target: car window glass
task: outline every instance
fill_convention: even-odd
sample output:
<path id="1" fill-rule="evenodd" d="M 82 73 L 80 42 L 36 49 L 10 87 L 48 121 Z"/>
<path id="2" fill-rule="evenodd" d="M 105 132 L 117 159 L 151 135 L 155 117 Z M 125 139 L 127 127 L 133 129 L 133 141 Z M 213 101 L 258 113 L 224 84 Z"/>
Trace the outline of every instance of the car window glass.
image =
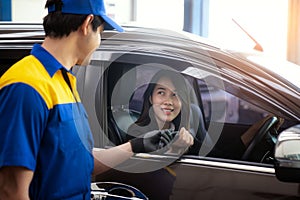
<path id="1" fill-rule="evenodd" d="M 223 90 L 210 85 L 209 86 L 201 79 L 197 80 L 200 92 L 203 105 L 203 109 L 205 117 L 207 124 L 211 119 L 212 111 L 216 116 L 213 121 L 219 122 L 230 123 L 242 124 L 246 125 L 250 125 L 256 122 L 266 116 L 267 112 L 256 106 L 246 101 Z"/>

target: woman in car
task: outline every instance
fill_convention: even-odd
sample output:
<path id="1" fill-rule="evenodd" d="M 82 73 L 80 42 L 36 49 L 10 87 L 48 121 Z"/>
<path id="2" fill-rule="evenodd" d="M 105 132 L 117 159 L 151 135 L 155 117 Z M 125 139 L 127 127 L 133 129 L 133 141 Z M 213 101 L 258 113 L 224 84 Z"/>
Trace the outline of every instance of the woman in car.
<path id="1" fill-rule="evenodd" d="M 190 145 L 192 145 L 194 141 L 193 136 L 189 133 L 190 125 L 189 119 L 190 117 L 190 99 L 189 90 L 183 76 L 179 73 L 174 71 L 162 69 L 155 74 L 149 83 L 147 88 L 143 96 L 144 100 L 140 117 L 139 117 L 135 123 L 130 126 L 127 132 L 128 136 L 127 139 L 131 140 L 132 138 L 141 137 L 150 132 L 167 131 L 171 137 L 178 138 L 186 137 L 184 141 L 190 141 Z M 176 176 L 170 168 L 166 167 L 165 168 L 147 173 L 140 174 L 140 183 L 133 183 L 131 184 L 143 185 L 143 192 L 151 199 L 168 199 L 171 194 L 174 181 Z M 189 146 L 181 144 L 179 139 L 171 145 L 171 149 L 168 153 L 179 153 L 179 156 L 183 154 Z"/>
<path id="2" fill-rule="evenodd" d="M 182 75 L 174 71 L 164 69 L 157 72 L 150 81 L 146 90 L 143 96 L 144 101 L 140 117 L 138 118 L 136 122 L 129 127 L 127 134 L 127 138 L 130 139 L 141 136 L 148 132 L 158 130 L 168 130 L 172 136 L 179 137 L 188 137 L 192 145 L 193 142 L 193 138 L 191 134 L 183 134 L 187 133 L 190 127 L 189 121 L 190 113 L 190 96 L 188 93 L 188 88 Z M 178 143 L 173 143 L 173 146 L 181 148 L 180 140 L 177 139 Z M 183 148 L 188 146 L 185 145 Z"/>

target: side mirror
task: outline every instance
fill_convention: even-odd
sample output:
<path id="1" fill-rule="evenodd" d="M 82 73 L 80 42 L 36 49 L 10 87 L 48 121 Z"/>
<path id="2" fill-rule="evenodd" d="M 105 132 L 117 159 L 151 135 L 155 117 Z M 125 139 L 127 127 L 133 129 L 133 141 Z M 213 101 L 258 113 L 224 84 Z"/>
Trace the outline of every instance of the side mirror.
<path id="1" fill-rule="evenodd" d="M 280 181 L 289 182 L 293 182 L 300 183 L 300 125 L 296 125 L 284 131 L 279 135 L 275 148 L 275 170 L 276 176 Z"/>

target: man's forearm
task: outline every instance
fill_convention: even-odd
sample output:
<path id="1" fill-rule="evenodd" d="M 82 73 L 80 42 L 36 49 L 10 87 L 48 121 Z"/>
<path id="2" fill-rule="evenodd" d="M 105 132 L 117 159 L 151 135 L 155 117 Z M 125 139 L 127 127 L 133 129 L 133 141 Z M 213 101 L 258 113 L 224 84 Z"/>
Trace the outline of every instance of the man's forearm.
<path id="1" fill-rule="evenodd" d="M 93 175 L 96 175 L 104 172 L 125 161 L 130 158 L 133 154 L 131 146 L 132 145 L 128 142 L 123 144 L 113 147 L 109 149 L 100 149 L 94 148 L 93 152 L 94 160 L 94 168 Z"/>

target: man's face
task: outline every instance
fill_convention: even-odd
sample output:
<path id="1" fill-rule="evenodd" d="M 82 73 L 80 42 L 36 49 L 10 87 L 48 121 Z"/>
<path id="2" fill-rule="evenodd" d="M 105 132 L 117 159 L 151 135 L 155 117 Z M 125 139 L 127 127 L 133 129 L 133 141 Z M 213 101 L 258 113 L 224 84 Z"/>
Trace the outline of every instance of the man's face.
<path id="1" fill-rule="evenodd" d="M 104 28 L 104 24 L 102 24 L 102 25 L 98 27 L 96 32 L 92 30 L 92 25 L 90 25 L 88 34 L 86 35 L 80 43 L 79 52 L 80 50 L 81 54 L 80 58 L 77 63 L 79 65 L 83 66 L 87 66 L 90 62 L 91 57 L 95 50 L 100 46 L 101 42 L 101 33 L 103 32 Z"/>

